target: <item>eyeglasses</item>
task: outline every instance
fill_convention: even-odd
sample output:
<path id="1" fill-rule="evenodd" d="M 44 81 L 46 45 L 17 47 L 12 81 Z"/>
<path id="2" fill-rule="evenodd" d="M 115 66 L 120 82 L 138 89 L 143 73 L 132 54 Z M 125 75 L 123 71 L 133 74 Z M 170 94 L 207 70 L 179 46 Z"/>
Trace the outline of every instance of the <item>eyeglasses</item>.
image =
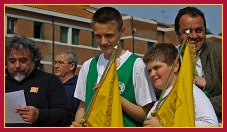
<path id="1" fill-rule="evenodd" d="M 57 65 L 56 64 L 60 66 L 62 66 L 66 64 L 70 64 L 68 63 L 70 62 L 66 63 L 62 61 L 55 61 L 54 60 L 53 65 Z"/>

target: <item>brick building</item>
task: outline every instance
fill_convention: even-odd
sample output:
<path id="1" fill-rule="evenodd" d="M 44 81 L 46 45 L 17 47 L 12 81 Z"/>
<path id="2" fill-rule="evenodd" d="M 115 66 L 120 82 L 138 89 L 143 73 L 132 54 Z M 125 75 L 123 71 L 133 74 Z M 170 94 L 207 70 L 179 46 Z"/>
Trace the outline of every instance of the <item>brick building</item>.
<path id="1" fill-rule="evenodd" d="M 52 73 L 53 69 L 52 63 L 54 59 L 55 54 L 62 51 L 66 50 L 70 50 L 76 53 L 78 57 L 79 61 L 77 70 L 76 71 L 77 75 L 82 64 L 88 59 L 95 56 L 99 55 L 101 52 L 96 43 L 90 24 L 91 18 L 96 9 L 87 5 L 24 5 L 26 6 L 18 5 L 5 5 L 5 28 L 6 42 L 10 40 L 15 34 L 19 35 L 23 35 L 28 37 L 34 40 L 40 48 L 43 58 L 41 62 L 43 70 Z M 122 39 L 120 43 L 124 49 L 129 50 L 142 57 L 147 50 L 155 43 L 161 42 L 164 43 L 172 43 L 176 45 L 179 43 L 176 38 L 173 25 L 169 25 L 152 20 L 130 16 L 122 13 L 122 16 L 124 21 L 124 25 L 126 28 L 125 35 Z M 222 37 L 215 35 L 209 35 L 207 41 L 222 43 Z"/>

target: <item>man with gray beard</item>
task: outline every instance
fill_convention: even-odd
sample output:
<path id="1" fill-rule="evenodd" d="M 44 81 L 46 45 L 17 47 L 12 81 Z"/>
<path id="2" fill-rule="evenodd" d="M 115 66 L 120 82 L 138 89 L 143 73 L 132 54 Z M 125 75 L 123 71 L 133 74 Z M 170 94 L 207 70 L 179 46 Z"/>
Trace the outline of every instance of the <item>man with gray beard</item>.
<path id="1" fill-rule="evenodd" d="M 27 106 L 23 107 L 19 106 L 14 109 L 16 113 L 18 113 L 25 122 L 28 122 L 28 124 L 24 123 L 14 123 L 6 124 L 6 126 L 12 126 L 10 127 L 20 126 L 24 127 L 25 126 L 48 127 L 55 126 L 53 127 L 64 126 L 69 126 L 72 114 L 72 110 L 69 104 L 67 97 L 66 92 L 58 78 L 51 74 L 38 70 L 38 65 L 40 64 L 41 56 L 39 49 L 34 43 L 33 41 L 25 37 L 16 36 L 7 44 L 6 51 L 6 58 L 7 66 L 5 80 L 6 80 L 5 91 L 6 93 L 11 92 L 22 90 L 24 91 L 25 98 Z"/>

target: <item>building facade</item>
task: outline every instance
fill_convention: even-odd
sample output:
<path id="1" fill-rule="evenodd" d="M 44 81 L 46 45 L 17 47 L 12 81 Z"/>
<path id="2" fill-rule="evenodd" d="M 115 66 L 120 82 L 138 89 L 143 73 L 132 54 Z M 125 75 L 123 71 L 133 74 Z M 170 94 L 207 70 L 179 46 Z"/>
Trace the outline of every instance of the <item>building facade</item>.
<path id="1" fill-rule="evenodd" d="M 75 74 L 78 74 L 81 66 L 87 60 L 92 57 L 99 55 L 101 52 L 96 43 L 93 32 L 90 25 L 91 18 L 96 9 L 88 5 L 5 5 L 5 31 L 6 43 L 15 35 L 21 35 L 26 36 L 34 40 L 41 49 L 41 53 L 43 57 L 41 63 L 41 68 L 45 71 L 50 73 L 54 72 L 52 63 L 56 54 L 57 53 L 66 50 L 70 50 L 76 53 L 78 57 L 78 67 Z M 169 25 L 152 20 L 130 16 L 123 13 L 122 15 L 126 29 L 124 37 L 122 37 L 120 44 L 124 49 L 129 50 L 134 53 L 141 57 L 142 57 L 151 46 L 155 43 L 161 42 L 162 43 L 172 43 L 178 45 L 179 43 L 176 38 L 173 25 Z M 220 36 L 209 35 L 207 40 L 213 42 L 222 43 L 222 37 Z"/>

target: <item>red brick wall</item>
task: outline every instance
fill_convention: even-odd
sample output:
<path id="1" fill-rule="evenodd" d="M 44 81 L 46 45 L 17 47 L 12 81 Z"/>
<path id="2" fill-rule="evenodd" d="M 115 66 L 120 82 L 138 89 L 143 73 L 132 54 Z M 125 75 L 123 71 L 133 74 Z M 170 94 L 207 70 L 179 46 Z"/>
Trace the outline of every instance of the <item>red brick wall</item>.
<path id="1" fill-rule="evenodd" d="M 212 42 L 222 44 L 222 39 L 214 38 L 207 38 L 206 41 L 208 42 Z"/>
<path id="2" fill-rule="evenodd" d="M 53 38 L 53 28 L 52 24 L 48 24 L 46 23 L 44 24 L 45 34 L 45 38 L 44 39 L 48 40 L 52 40 Z"/>
<path id="3" fill-rule="evenodd" d="M 90 46 L 91 48 L 92 44 L 92 32 L 90 31 L 84 30 L 80 30 L 79 35 L 79 44 L 81 45 Z"/>
<path id="4" fill-rule="evenodd" d="M 33 21 L 24 20 L 22 19 L 18 19 L 16 23 L 15 33 L 18 34 L 23 35 L 29 37 L 33 37 L 34 27 Z"/>
<path id="5" fill-rule="evenodd" d="M 163 39 L 165 43 L 172 43 L 178 45 L 179 43 L 175 35 L 175 31 L 161 33 L 160 31 L 157 31 L 157 24 L 155 24 L 134 20 L 134 27 L 136 30 L 134 42 L 134 49 L 135 53 L 144 54 L 147 50 L 147 41 L 137 40 L 136 37 L 152 40 L 156 40 L 161 43 Z M 90 47 L 92 46 L 92 32 L 85 30 L 80 30 L 79 35 L 79 42 L 78 46 L 66 45 L 61 45 L 56 43 L 60 41 L 60 26 L 55 24 L 55 32 L 54 30 L 55 38 L 55 54 L 66 50 L 70 50 L 76 53 L 78 57 L 79 63 L 77 64 L 81 65 L 87 60 L 92 57 L 99 55 L 101 52 L 100 50 L 80 48 L 79 46 L 82 45 Z M 48 23 L 44 23 L 45 29 L 45 40 L 50 40 L 50 43 L 38 42 L 37 44 L 40 48 L 41 52 L 43 56 L 43 61 L 52 62 L 53 57 L 52 32 L 52 24 Z M 34 26 L 34 22 L 32 21 L 22 19 L 18 19 L 16 24 L 15 31 L 17 35 L 23 35 L 29 37 L 33 37 Z M 23 16 L 32 18 L 36 18 L 42 20 L 46 20 L 52 23 L 52 16 L 42 15 L 35 13 L 18 10 L 9 8 L 6 8 L 6 13 Z M 55 23 L 61 23 L 87 28 L 91 28 L 90 24 L 82 22 L 76 21 L 55 17 L 54 19 Z M 131 18 L 124 21 L 125 31 L 125 36 L 132 36 Z M 132 42 L 132 38 L 124 39 L 124 49 L 128 50 L 132 52 L 133 50 Z M 44 66 L 44 70 L 52 74 L 52 65 L 47 64 Z M 221 43 L 221 39 L 212 38 L 208 38 L 207 41 L 212 42 L 216 42 Z M 76 73 L 78 75 L 80 68 L 77 68 Z"/>
<path id="6" fill-rule="evenodd" d="M 135 20 L 134 22 L 134 26 L 136 29 L 136 31 L 135 36 L 148 39 L 156 40 L 157 32 L 157 26 L 158 25 L 149 23 L 138 21 Z"/>

